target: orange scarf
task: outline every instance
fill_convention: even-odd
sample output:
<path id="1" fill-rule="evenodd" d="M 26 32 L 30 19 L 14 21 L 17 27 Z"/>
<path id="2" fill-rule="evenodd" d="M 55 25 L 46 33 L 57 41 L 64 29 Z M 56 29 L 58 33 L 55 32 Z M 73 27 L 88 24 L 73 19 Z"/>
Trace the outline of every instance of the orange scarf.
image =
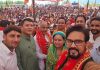
<path id="1" fill-rule="evenodd" d="M 3 31 L 4 29 L 4 27 L 0 27 L 0 31 Z"/>
<path id="2" fill-rule="evenodd" d="M 36 34 L 36 38 L 40 48 L 44 54 L 47 54 L 47 45 L 46 47 L 47 42 L 44 35 L 43 34 L 41 30 L 37 30 Z M 47 35 L 50 42 L 51 44 L 51 37 L 49 33 L 45 34 Z"/>
<path id="3" fill-rule="evenodd" d="M 81 70 L 82 66 L 82 64 L 89 58 L 89 54 L 90 53 L 86 52 L 85 53 L 78 58 L 79 59 L 71 59 L 69 58 L 68 60 L 64 65 L 62 69 L 63 70 Z M 55 70 L 58 70 L 59 66 L 61 66 L 65 59 L 66 59 L 67 55 L 67 53 L 69 52 L 65 51 L 60 58 L 57 63 L 55 67 Z"/>

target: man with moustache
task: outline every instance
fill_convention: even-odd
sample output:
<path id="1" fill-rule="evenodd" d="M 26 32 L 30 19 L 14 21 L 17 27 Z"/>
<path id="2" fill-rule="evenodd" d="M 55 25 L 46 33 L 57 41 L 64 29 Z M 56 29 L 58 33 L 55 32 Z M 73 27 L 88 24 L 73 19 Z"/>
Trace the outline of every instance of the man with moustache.
<path id="1" fill-rule="evenodd" d="M 83 27 L 79 25 L 77 25 L 70 27 L 66 32 L 66 43 L 68 48 L 69 49 L 65 51 L 58 60 L 55 67 L 55 70 L 62 70 L 60 69 L 65 70 L 86 70 L 84 69 L 85 65 L 89 62 L 87 60 L 90 58 L 89 53 L 86 49 L 86 45 L 89 39 L 89 31 Z"/>
<path id="2" fill-rule="evenodd" d="M 84 27 L 86 27 L 86 17 L 83 15 L 77 15 L 75 19 L 75 25 L 79 24 L 80 25 Z"/>
<path id="3" fill-rule="evenodd" d="M 39 22 L 39 24 L 38 28 L 36 32 L 36 36 L 35 34 L 34 39 L 36 46 L 37 57 L 39 58 L 39 66 L 40 70 L 45 70 L 45 63 L 47 55 L 49 45 L 51 44 L 51 38 L 52 38 L 50 34 L 48 32 L 48 26 L 47 22 L 46 22 L 42 20 L 42 21 Z"/>
<path id="4" fill-rule="evenodd" d="M 96 17 L 92 19 L 90 23 L 90 31 L 92 32 L 94 41 L 96 41 L 96 38 L 100 37 L 100 17 Z"/>
<path id="5" fill-rule="evenodd" d="M 100 64 L 100 58 L 99 58 L 100 56 L 99 52 L 100 54 L 100 17 L 96 17 L 92 19 L 90 24 L 90 28 L 91 32 L 93 35 L 94 42 L 93 47 L 91 51 L 91 55 L 93 59 L 95 62 Z"/>
<path id="6" fill-rule="evenodd" d="M 17 64 L 17 59 L 15 51 L 15 48 L 17 48 L 20 41 L 21 31 L 19 27 L 15 26 L 7 26 L 3 31 L 3 40 L 0 44 L 0 70 L 19 70 Z"/>

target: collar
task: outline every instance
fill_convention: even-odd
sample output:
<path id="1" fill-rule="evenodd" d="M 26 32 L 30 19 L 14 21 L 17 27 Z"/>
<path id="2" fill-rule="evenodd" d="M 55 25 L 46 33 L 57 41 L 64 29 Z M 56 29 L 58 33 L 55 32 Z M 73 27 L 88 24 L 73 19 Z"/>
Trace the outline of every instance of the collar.
<path id="1" fill-rule="evenodd" d="M 12 53 L 2 41 L 1 45 L 1 47 L 5 52 L 6 54 L 10 55 L 15 53 L 15 48 Z"/>
<path id="2" fill-rule="evenodd" d="M 31 36 L 27 36 L 24 34 L 22 34 L 21 37 L 26 39 L 30 41 L 31 40 Z"/>

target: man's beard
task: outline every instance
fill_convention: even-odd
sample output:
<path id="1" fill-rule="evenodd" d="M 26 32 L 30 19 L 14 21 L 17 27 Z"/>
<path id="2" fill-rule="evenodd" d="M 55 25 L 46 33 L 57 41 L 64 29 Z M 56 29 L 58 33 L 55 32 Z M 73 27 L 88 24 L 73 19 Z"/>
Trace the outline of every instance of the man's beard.
<path id="1" fill-rule="evenodd" d="M 92 34 L 94 34 L 95 35 L 100 33 L 100 31 L 96 29 L 91 29 Z"/>
<path id="2" fill-rule="evenodd" d="M 73 59 L 76 59 L 80 57 L 80 54 L 78 49 L 74 48 L 69 48 L 68 51 L 68 56 Z"/>

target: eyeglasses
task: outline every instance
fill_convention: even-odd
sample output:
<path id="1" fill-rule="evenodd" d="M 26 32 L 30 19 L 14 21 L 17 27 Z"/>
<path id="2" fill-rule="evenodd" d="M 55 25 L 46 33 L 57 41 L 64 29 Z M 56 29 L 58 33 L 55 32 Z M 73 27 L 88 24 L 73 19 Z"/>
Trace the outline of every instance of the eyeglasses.
<path id="1" fill-rule="evenodd" d="M 66 40 L 67 44 L 72 45 L 73 43 L 77 46 L 82 45 L 84 41 L 80 40 L 74 40 L 74 41 L 70 39 L 68 39 Z"/>

